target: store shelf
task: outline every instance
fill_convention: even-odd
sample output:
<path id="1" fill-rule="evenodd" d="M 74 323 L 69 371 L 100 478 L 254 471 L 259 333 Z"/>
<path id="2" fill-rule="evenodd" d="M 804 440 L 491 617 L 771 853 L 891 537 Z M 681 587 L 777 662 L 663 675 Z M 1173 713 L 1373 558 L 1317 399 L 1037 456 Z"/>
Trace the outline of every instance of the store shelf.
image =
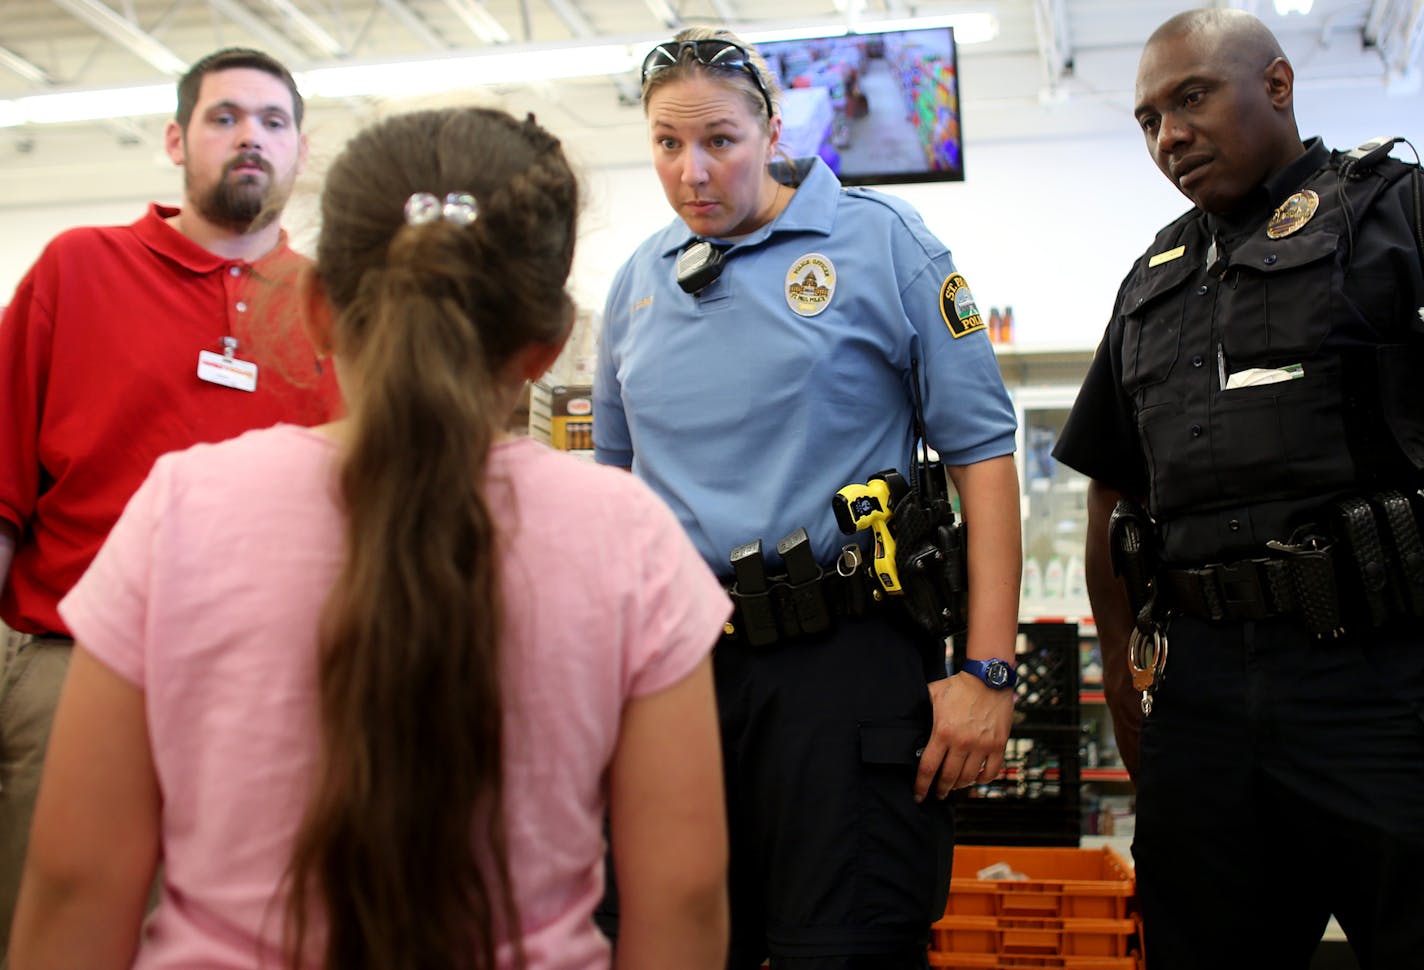
<path id="1" fill-rule="evenodd" d="M 994 343 L 994 351 L 1006 382 L 1012 389 L 1027 386 L 1059 385 L 1067 389 L 1065 395 L 1070 402 L 1087 371 L 1095 351 L 1093 347 L 1007 343 Z"/>
<path id="2" fill-rule="evenodd" d="M 1131 780 L 1125 768 L 1082 768 L 1080 772 L 1080 780 L 1085 781 L 1126 782 Z"/>
<path id="3" fill-rule="evenodd" d="M 1091 615 L 1077 615 L 1070 613 L 1039 612 L 1035 610 L 1021 611 L 1020 618 L 1020 624 L 1075 624 L 1088 635 L 1096 635 L 1095 623 Z"/>

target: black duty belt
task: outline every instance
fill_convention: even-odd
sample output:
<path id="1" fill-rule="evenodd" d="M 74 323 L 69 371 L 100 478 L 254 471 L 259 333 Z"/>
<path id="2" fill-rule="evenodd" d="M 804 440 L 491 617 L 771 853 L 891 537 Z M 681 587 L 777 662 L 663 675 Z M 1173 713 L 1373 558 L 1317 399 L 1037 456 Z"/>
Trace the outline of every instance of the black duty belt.
<path id="1" fill-rule="evenodd" d="M 864 617 L 877 607 L 874 573 L 867 568 L 859 568 L 844 576 L 832 566 L 821 570 L 815 578 L 796 584 L 791 583 L 785 576 L 770 576 L 767 590 L 751 595 L 740 592 L 734 582 L 724 580 L 724 585 L 734 603 L 734 614 L 728 625 L 727 636 L 755 647 L 769 647 L 782 640 L 816 635 L 830 630 L 839 619 Z"/>
<path id="2" fill-rule="evenodd" d="M 1215 620 L 1254 620 L 1297 614 L 1316 635 L 1339 634 L 1345 627 L 1378 627 L 1396 617 L 1424 617 L 1424 545 L 1419 524 L 1424 510 L 1424 494 L 1384 491 L 1361 497 L 1347 497 L 1331 503 L 1318 528 L 1287 543 L 1268 542 L 1272 555 L 1193 567 L 1165 567 L 1159 572 L 1160 590 L 1170 610 Z"/>
<path id="3" fill-rule="evenodd" d="M 1311 630 L 1321 636 L 1341 628 L 1340 599 L 1336 586 L 1330 547 L 1303 551 L 1287 558 L 1256 558 L 1189 568 L 1164 568 L 1160 574 L 1162 594 L 1171 610 L 1214 620 L 1257 620 L 1290 614 L 1300 614 Z"/>

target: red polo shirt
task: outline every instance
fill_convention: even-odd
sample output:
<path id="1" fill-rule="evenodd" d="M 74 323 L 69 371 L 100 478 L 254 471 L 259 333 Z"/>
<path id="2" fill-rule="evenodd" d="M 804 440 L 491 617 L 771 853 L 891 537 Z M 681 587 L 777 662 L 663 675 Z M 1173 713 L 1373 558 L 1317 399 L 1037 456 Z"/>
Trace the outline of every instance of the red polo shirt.
<path id="1" fill-rule="evenodd" d="M 24 632 L 68 634 L 55 606 L 85 570 L 123 508 L 160 454 L 281 422 L 315 425 L 331 419 L 341 408 L 332 366 L 323 368 L 294 314 L 281 309 L 292 292 L 286 285 L 305 259 L 287 246 L 285 232 L 275 250 L 253 263 L 220 257 L 193 242 L 163 221 L 177 210 L 155 205 L 132 226 L 75 228 L 54 238 L 22 281 L 0 324 L 0 515 L 15 525 L 21 535 L 0 603 L 0 618 Z M 226 335 L 238 337 L 237 356 L 260 365 L 255 393 L 204 382 L 196 376 L 199 351 L 221 352 Z"/>

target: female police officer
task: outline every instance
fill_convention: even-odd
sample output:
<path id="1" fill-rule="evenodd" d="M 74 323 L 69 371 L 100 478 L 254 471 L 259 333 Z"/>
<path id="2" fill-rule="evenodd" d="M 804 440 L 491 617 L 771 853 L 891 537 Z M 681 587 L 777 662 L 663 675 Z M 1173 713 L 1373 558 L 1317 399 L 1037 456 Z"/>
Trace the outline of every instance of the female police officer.
<path id="1" fill-rule="evenodd" d="M 969 658 L 1012 661 L 1021 559 L 1013 416 L 981 318 L 947 250 L 909 206 L 894 198 L 842 186 L 819 158 L 773 163 L 781 132 L 776 83 L 761 57 L 725 31 L 688 29 L 647 55 L 641 80 L 656 172 L 677 219 L 643 243 L 617 275 L 609 295 L 594 391 L 596 459 L 632 469 L 669 503 L 709 564 L 730 581 L 729 551 L 752 540 L 765 540 L 768 572 L 781 565 L 769 545 L 803 527 L 816 563 L 830 569 L 847 538 L 838 531 L 830 500 L 837 490 L 887 468 L 906 470 L 912 451 L 912 368 L 923 389 L 927 437 L 947 465 L 968 523 L 970 590 Z M 757 967 L 767 953 L 777 968 L 924 967 L 928 926 L 943 910 L 953 835 L 946 794 L 999 772 L 1013 711 L 1010 685 L 966 671 L 945 679 L 942 644 L 887 608 L 837 620 L 828 631 L 752 646 L 736 620 L 715 653 L 732 843 L 732 968 Z"/>

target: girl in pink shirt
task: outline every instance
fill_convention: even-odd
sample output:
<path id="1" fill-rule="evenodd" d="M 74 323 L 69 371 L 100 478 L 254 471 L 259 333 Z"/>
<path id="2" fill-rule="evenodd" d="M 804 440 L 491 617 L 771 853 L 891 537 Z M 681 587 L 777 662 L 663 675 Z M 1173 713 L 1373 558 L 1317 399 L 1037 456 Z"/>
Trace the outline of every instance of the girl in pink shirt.
<path id="1" fill-rule="evenodd" d="M 318 968 L 325 970 L 568 970 L 609 967 L 613 961 L 590 916 L 602 892 L 602 818 L 610 814 L 623 913 L 616 968 L 721 968 L 726 956 L 725 841 L 719 753 L 708 654 L 729 612 L 727 599 L 669 513 L 635 478 L 499 434 L 522 382 L 545 372 L 566 337 L 573 307 L 564 289 L 575 241 L 576 183 L 557 141 L 535 123 L 470 107 L 395 116 L 356 137 L 333 166 L 322 195 L 322 238 L 303 296 L 317 344 L 334 350 L 351 417 L 319 430 L 284 425 L 163 457 L 60 612 L 79 640 L 53 732 L 10 953 L 11 968 Z M 162 859 L 161 901 L 144 924 L 145 897 Z"/>

